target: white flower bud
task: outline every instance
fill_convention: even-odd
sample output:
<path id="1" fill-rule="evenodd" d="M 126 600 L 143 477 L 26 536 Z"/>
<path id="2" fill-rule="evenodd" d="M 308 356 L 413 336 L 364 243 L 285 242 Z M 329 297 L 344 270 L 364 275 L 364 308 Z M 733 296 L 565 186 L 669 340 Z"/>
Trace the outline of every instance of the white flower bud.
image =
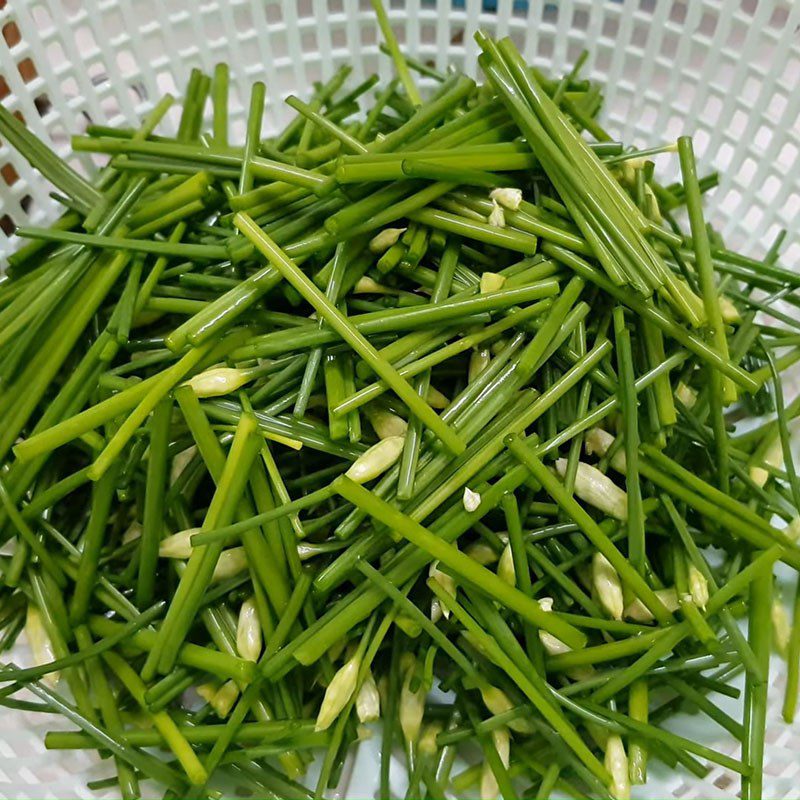
<path id="1" fill-rule="evenodd" d="M 450 404 L 450 400 L 441 392 L 431 385 L 428 389 L 426 396 L 426 401 L 431 408 L 440 410 L 445 408 Z"/>
<path id="2" fill-rule="evenodd" d="M 473 512 L 477 510 L 481 502 L 481 495 L 465 486 L 462 500 L 464 508 L 469 512 Z"/>
<path id="3" fill-rule="evenodd" d="M 235 547 L 222 551 L 212 574 L 212 581 L 217 582 L 234 577 L 247 569 L 248 565 L 247 559 L 244 547 Z"/>
<path id="4" fill-rule="evenodd" d="M 782 468 L 784 462 L 782 445 L 780 436 L 776 436 L 766 449 L 762 457 L 759 462 L 771 467 L 778 468 Z M 758 486 L 763 488 L 770 476 L 769 470 L 762 466 L 752 465 L 749 471 L 751 479 Z"/>
<path id="5" fill-rule="evenodd" d="M 426 757 L 430 757 L 434 755 L 438 752 L 437 738 L 443 727 L 440 722 L 433 722 L 428 724 L 424 727 L 418 743 L 418 751 L 421 756 Z"/>
<path id="6" fill-rule="evenodd" d="M 800 542 L 800 516 L 793 519 L 785 528 L 783 532 L 790 540 L 796 543 Z"/>
<path id="7" fill-rule="evenodd" d="M 497 751 L 503 766 L 507 769 L 510 763 L 510 735 L 507 727 L 501 727 L 492 731 L 492 738 L 494 746 Z M 480 794 L 481 800 L 494 800 L 498 795 L 499 789 L 496 778 L 490 767 L 488 762 L 484 761 L 481 777 L 481 783 Z"/>
<path id="8" fill-rule="evenodd" d="M 615 734 L 610 734 L 606 743 L 604 764 L 612 779 L 609 789 L 615 800 L 630 800 L 630 786 L 628 758 L 621 737 Z"/>
<path id="9" fill-rule="evenodd" d="M 491 351 L 486 347 L 481 349 L 473 350 L 470 357 L 468 369 L 468 383 L 474 382 L 478 377 L 489 365 L 491 361 Z"/>
<path id="10" fill-rule="evenodd" d="M 492 190 L 489 195 L 490 199 L 500 205 L 510 210 L 518 210 L 522 201 L 522 190 L 512 187 L 500 187 Z"/>
<path id="11" fill-rule="evenodd" d="M 596 552 L 593 557 L 592 567 L 593 571 L 593 585 L 604 608 L 613 618 L 618 620 L 622 618 L 624 607 L 623 591 L 619 576 L 613 566 L 603 554 Z"/>
<path id="12" fill-rule="evenodd" d="M 395 624 L 410 638 L 416 638 L 421 634 L 422 630 L 421 626 L 417 621 L 406 615 L 402 614 L 398 614 L 395 619 Z"/>
<path id="13" fill-rule="evenodd" d="M 431 563 L 429 570 L 429 577 L 436 581 L 449 596 L 456 598 L 457 588 L 455 581 L 452 576 L 438 569 L 438 560 Z M 432 621 L 439 621 L 433 619 L 433 613 L 441 613 L 445 618 L 449 619 L 450 615 L 450 610 L 439 603 L 438 598 L 434 598 L 440 611 L 435 612 L 432 603 Z"/>
<path id="14" fill-rule="evenodd" d="M 191 542 L 191 537 L 200 532 L 201 528 L 191 528 L 176 533 L 163 539 L 159 544 L 159 556 L 163 558 L 183 559 L 187 559 L 192 555 L 193 549 Z"/>
<path id="15" fill-rule="evenodd" d="M 194 376 L 186 382 L 192 389 L 197 397 L 204 398 L 222 396 L 235 391 L 250 380 L 251 376 L 248 372 L 234 368 L 221 367 L 210 369 Z"/>
<path id="16" fill-rule="evenodd" d="M 363 723 L 373 722 L 379 719 L 380 715 L 380 695 L 374 678 L 370 670 L 367 674 L 360 688 L 356 697 L 356 710 L 359 721 Z"/>
<path id="17" fill-rule="evenodd" d="M 134 541 L 140 538 L 142 530 L 142 526 L 138 521 L 134 520 L 125 531 L 122 537 L 122 544 L 124 545 Z"/>
<path id="18" fill-rule="evenodd" d="M 597 427 L 591 429 L 585 434 L 584 445 L 587 455 L 596 455 L 602 458 L 614 443 L 615 438 L 612 434 L 601 428 Z"/>
<path id="19" fill-rule="evenodd" d="M 406 231 L 405 227 L 401 228 L 386 228 L 381 231 L 372 238 L 369 244 L 369 248 L 371 252 L 376 254 L 384 252 L 397 243 L 401 235 Z"/>
<path id="20" fill-rule="evenodd" d="M 27 608 L 25 628 L 26 635 L 32 654 L 35 666 L 40 666 L 51 662 L 56 659 L 52 643 L 46 631 L 40 611 L 34 606 L 29 603 Z M 42 681 L 50 687 L 54 687 L 58 684 L 60 677 L 60 672 L 53 671 L 43 676 Z"/>
<path id="21" fill-rule="evenodd" d="M 218 688 L 213 683 L 205 683 L 195 687 L 195 690 L 199 696 L 209 704 L 211 704 Z"/>
<path id="22" fill-rule="evenodd" d="M 688 568 L 688 580 L 690 592 L 693 603 L 701 609 L 705 610 L 709 597 L 708 583 L 703 574 L 691 563 Z"/>
<path id="23" fill-rule="evenodd" d="M 637 597 L 625 608 L 624 613 L 625 618 L 630 619 L 636 622 L 647 623 L 653 621 L 654 618 L 652 612 L 643 604 L 641 600 Z M 679 602 L 675 586 L 663 589 L 655 590 L 656 595 L 668 611 L 675 612 L 679 607 Z"/>
<path id="24" fill-rule="evenodd" d="M 697 392 L 692 388 L 683 382 L 681 381 L 678 385 L 675 392 L 675 396 L 689 411 L 693 408 L 697 401 Z"/>
<path id="25" fill-rule="evenodd" d="M 773 603 L 771 613 L 771 617 L 773 629 L 773 640 L 777 651 L 784 659 L 787 658 L 792 629 L 792 626 L 787 613 L 786 608 L 781 598 L 776 598 Z"/>
<path id="26" fill-rule="evenodd" d="M 657 197 L 652 188 L 648 184 L 644 184 L 644 196 L 646 207 L 645 209 L 647 217 L 660 225 L 663 219 Z"/>
<path id="27" fill-rule="evenodd" d="M 362 484 L 376 478 L 390 468 L 399 458 L 404 446 L 405 440 L 403 436 L 393 436 L 382 440 L 371 447 L 364 453 L 350 466 L 345 475 L 356 483 Z"/>
<path id="28" fill-rule="evenodd" d="M 514 708 L 514 705 L 506 693 L 496 687 L 487 684 L 479 687 L 483 702 L 489 712 L 493 715 L 497 715 L 502 714 Z M 520 733 L 531 733 L 534 729 L 530 722 L 525 719 L 514 719 L 507 724 L 510 729 Z"/>
<path id="29" fill-rule="evenodd" d="M 626 492 L 616 485 L 610 478 L 595 467 L 579 461 L 574 484 L 575 495 L 585 502 L 597 508 L 607 515 L 622 520 L 627 519 L 627 508 L 628 502 Z M 557 459 L 556 464 L 556 469 L 561 478 L 566 474 L 568 459 Z"/>
<path id="30" fill-rule="evenodd" d="M 405 420 L 383 408 L 367 406 L 366 415 L 376 434 L 381 439 L 386 439 L 392 437 L 400 436 L 404 437 L 407 430 L 408 424 Z"/>
<path id="31" fill-rule="evenodd" d="M 513 556 L 510 544 L 507 544 L 504 549 L 500 557 L 497 568 L 497 574 L 500 579 L 512 586 L 516 586 L 516 577 Z"/>
<path id="32" fill-rule="evenodd" d="M 735 324 L 741 322 L 741 316 L 739 311 L 731 300 L 723 294 L 718 297 L 719 306 L 721 313 L 723 322 L 727 324 Z"/>
<path id="33" fill-rule="evenodd" d="M 239 689 L 234 681 L 229 680 L 220 687 L 215 693 L 209 702 L 216 713 L 220 718 L 225 718 L 230 712 L 239 695 Z"/>
<path id="34" fill-rule="evenodd" d="M 502 228 L 506 227 L 505 215 L 502 207 L 494 200 L 492 210 L 488 216 L 487 221 L 490 226 Z"/>
<path id="35" fill-rule="evenodd" d="M 236 640 L 238 653 L 244 660 L 257 661 L 262 649 L 262 633 L 254 597 L 245 600 L 241 606 L 238 619 Z"/>
<path id="36" fill-rule="evenodd" d="M 479 287 L 481 295 L 501 290 L 506 282 L 505 276 L 492 272 L 485 272 L 481 275 Z"/>
<path id="37" fill-rule="evenodd" d="M 546 631 L 539 629 L 538 634 L 540 641 L 549 655 L 558 655 L 571 651 L 570 647 L 553 635 Z M 541 609 L 546 612 L 552 612 L 554 601 L 552 597 L 544 597 L 538 599 L 538 603 Z"/>
<path id="38" fill-rule="evenodd" d="M 405 676 L 401 690 L 399 708 L 399 718 L 402 731 L 407 742 L 412 743 L 417 743 L 425 708 L 426 692 L 421 684 L 415 692 L 411 690 L 410 685 L 414 675 L 414 664 L 410 663 L 405 672 Z"/>
<path id="39" fill-rule="evenodd" d="M 475 561 L 484 567 L 497 561 L 498 557 L 495 551 L 489 546 L 482 542 L 475 542 L 466 548 L 465 553 Z"/>
<path id="40" fill-rule="evenodd" d="M 197 452 L 197 445 L 192 445 L 175 455 L 172 461 L 170 472 L 169 485 L 172 486 L 191 461 Z"/>
<path id="41" fill-rule="evenodd" d="M 373 738 L 374 732 L 368 725 L 364 724 L 359 724 L 357 727 L 357 740 L 360 742 L 369 740 Z"/>
<path id="42" fill-rule="evenodd" d="M 384 294 L 391 293 L 391 290 L 387 287 L 379 283 L 372 278 L 365 275 L 358 280 L 353 288 L 352 293 L 355 294 Z"/>
<path id="43" fill-rule="evenodd" d="M 336 719 L 347 704 L 355 692 L 361 661 L 360 657 L 355 656 L 350 659 L 336 672 L 326 690 L 316 722 L 315 727 L 316 731 L 326 730 Z"/>

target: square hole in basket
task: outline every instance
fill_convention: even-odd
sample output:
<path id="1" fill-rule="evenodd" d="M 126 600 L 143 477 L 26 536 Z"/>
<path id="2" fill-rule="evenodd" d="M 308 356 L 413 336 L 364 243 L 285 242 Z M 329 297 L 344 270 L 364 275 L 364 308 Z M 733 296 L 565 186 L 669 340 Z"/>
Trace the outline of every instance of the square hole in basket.
<path id="1" fill-rule="evenodd" d="M 347 33 L 345 29 L 337 27 L 333 29 L 331 33 L 332 45 L 335 48 L 344 48 L 347 44 Z"/>
<path id="2" fill-rule="evenodd" d="M 13 234 L 16 227 L 15 223 L 9 215 L 5 213 L 0 219 L 0 229 L 7 237 Z"/>
<path id="3" fill-rule="evenodd" d="M 725 170 L 730 166 L 734 152 L 734 148 L 729 142 L 723 142 L 718 149 L 715 158 L 715 165 L 721 170 Z"/>
<path id="4" fill-rule="evenodd" d="M 572 28 L 575 30 L 585 31 L 588 27 L 589 21 L 589 12 L 583 9 L 576 9 L 573 14 L 572 23 Z"/>
<path id="5" fill-rule="evenodd" d="M 671 8 L 669 18 L 673 22 L 681 26 L 685 23 L 687 12 L 687 6 L 685 2 L 674 2 Z"/>
<path id="6" fill-rule="evenodd" d="M 344 11 L 344 0 L 329 0 L 328 5 L 328 11 L 331 13 L 340 13 Z"/>
<path id="7" fill-rule="evenodd" d="M 316 30 L 307 30 L 301 34 L 301 46 L 304 52 L 313 52 L 317 51 L 318 45 Z"/>
<path id="8" fill-rule="evenodd" d="M 27 57 L 17 64 L 17 68 L 20 75 L 25 83 L 28 83 L 38 76 L 34 63 L 30 57 Z"/>
<path id="9" fill-rule="evenodd" d="M 758 0 L 741 0 L 740 7 L 741 11 L 748 16 L 753 16 L 757 10 L 758 4 Z"/>
<path id="10" fill-rule="evenodd" d="M 702 113 L 703 120 L 706 124 L 713 125 L 718 121 L 723 105 L 723 103 L 721 99 L 715 95 L 709 95 Z"/>
<path id="11" fill-rule="evenodd" d="M 769 146 L 773 136 L 773 131 L 771 127 L 767 125 L 762 125 L 758 130 L 754 138 L 754 142 L 756 146 L 764 150 Z"/>
<path id="12" fill-rule="evenodd" d="M 250 32 L 253 28 L 253 18 L 251 9 L 245 5 L 233 6 L 233 20 L 235 29 L 239 32 Z M 267 5 L 265 10 L 268 10 L 271 6 Z"/>
<path id="13" fill-rule="evenodd" d="M 798 150 L 796 146 L 790 142 L 786 142 L 782 148 L 778 156 L 778 160 L 785 168 L 789 169 L 793 167 L 797 159 L 798 154 Z"/>
<path id="14" fill-rule="evenodd" d="M 277 2 L 266 2 L 264 9 L 265 15 L 268 23 L 272 24 L 282 22 L 283 18 L 282 10 Z"/>
<path id="15" fill-rule="evenodd" d="M 661 45 L 660 52 L 667 60 L 672 61 L 676 54 L 679 40 L 679 36 L 670 31 L 666 31 L 662 40 Z"/>
<path id="16" fill-rule="evenodd" d="M 0 167 L 0 176 L 7 186 L 13 186 L 19 179 L 19 175 L 14 166 L 10 162 Z"/>
<path id="17" fill-rule="evenodd" d="M 48 62 L 54 69 L 65 63 L 66 57 L 62 46 L 59 41 L 53 41 L 46 46 L 46 54 Z"/>
<path id="18" fill-rule="evenodd" d="M 647 41 L 650 29 L 648 26 L 640 24 L 635 24 L 631 34 L 631 42 L 635 47 L 644 48 Z"/>
<path id="19" fill-rule="evenodd" d="M 32 16 L 37 30 L 42 31 L 52 26 L 52 18 L 49 11 L 45 6 L 37 4 L 32 8 Z"/>
<path id="20" fill-rule="evenodd" d="M 615 41 L 619 30 L 619 22 L 617 17 L 609 14 L 603 21 L 601 31 L 601 35 L 606 38 Z"/>
<path id="21" fill-rule="evenodd" d="M 702 16 L 698 28 L 700 33 L 710 38 L 712 37 L 717 27 L 719 14 L 713 12 L 705 11 Z"/>
<path id="22" fill-rule="evenodd" d="M 552 58 L 554 50 L 554 41 L 549 38 L 541 38 L 537 44 L 537 52 L 538 56 L 546 60 L 550 60 Z"/>
<path id="23" fill-rule="evenodd" d="M 21 41 L 21 36 L 17 23 L 12 21 L 5 24 L 2 28 L 2 35 L 8 47 L 13 47 Z"/>

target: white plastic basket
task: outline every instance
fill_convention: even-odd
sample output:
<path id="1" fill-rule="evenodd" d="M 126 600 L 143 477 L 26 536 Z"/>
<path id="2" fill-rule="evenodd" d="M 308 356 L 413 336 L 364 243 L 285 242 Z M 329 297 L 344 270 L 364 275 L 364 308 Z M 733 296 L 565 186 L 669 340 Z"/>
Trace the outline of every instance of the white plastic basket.
<path id="1" fill-rule="evenodd" d="M 782 262 L 791 267 L 800 261 L 800 2 L 794 0 L 501 0 L 493 2 L 478 0 L 392 0 L 390 14 L 398 38 L 407 51 L 442 68 L 450 64 L 473 75 L 476 70 L 475 30 L 513 37 L 528 60 L 558 74 L 585 48 L 590 54 L 585 73 L 606 85 L 605 126 L 626 144 L 655 145 L 691 132 L 704 168 L 722 171 L 720 186 L 708 199 L 708 213 L 730 244 L 749 253 L 761 253 L 780 228 L 789 229 Z M 391 63 L 378 52 L 378 29 L 368 0 L 31 0 L 0 1 L 0 100 L 64 156 L 69 154 L 69 135 L 83 130 L 87 123 L 134 124 L 164 92 L 180 94 L 193 66 L 209 71 L 217 61 L 228 61 L 232 71 L 231 120 L 240 139 L 244 123 L 243 100 L 253 79 L 266 79 L 269 94 L 266 127 L 277 127 L 288 114 L 281 100 L 290 93 L 304 94 L 315 80 L 329 76 L 344 62 L 353 65 L 355 81 L 375 71 L 388 76 Z M 45 753 L 42 733 L 61 721 L 6 711 L 0 714 L 0 798 L 114 797 L 90 792 L 84 784 L 108 772 L 83 753 Z M 2 141 L 0 151 L 0 255 L 14 248 L 13 226 L 43 219 L 52 208 L 46 183 Z M 784 671 L 778 662 L 773 666 L 764 797 L 800 798 L 800 731 L 780 722 L 779 707 Z M 725 798 L 735 795 L 737 782 L 716 768 L 702 781 L 656 768 L 640 797 Z M 351 797 L 372 796 L 376 748 L 365 743 L 339 793 Z M 730 743 L 696 717 L 685 716 L 670 725 L 730 753 Z M 89 155 L 69 159 L 84 172 L 93 168 Z M 665 157 L 659 169 L 676 170 L 676 160 Z"/>

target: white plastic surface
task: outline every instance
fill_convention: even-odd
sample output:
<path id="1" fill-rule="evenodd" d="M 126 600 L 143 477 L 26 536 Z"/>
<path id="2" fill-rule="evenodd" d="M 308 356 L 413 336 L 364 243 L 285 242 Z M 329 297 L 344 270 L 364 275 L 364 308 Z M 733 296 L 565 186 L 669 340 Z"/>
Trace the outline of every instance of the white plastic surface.
<path id="1" fill-rule="evenodd" d="M 386 1 L 400 43 L 413 55 L 475 74 L 477 50 L 472 35 L 479 27 L 494 35 L 512 35 L 529 61 L 557 74 L 572 63 L 584 47 L 591 53 L 584 73 L 606 85 L 605 124 L 614 137 L 643 147 L 672 140 L 682 133 L 693 133 L 703 169 L 718 168 L 723 174 L 720 187 L 707 198 L 708 213 L 731 245 L 751 254 L 763 252 L 780 227 L 790 230 L 781 263 L 794 268 L 800 259 L 800 3 L 774 0 L 537 0 L 500 0 L 497 11 L 485 12 L 481 2 Z M 69 151 L 69 134 L 82 132 L 87 123 L 134 124 L 165 91 L 180 94 L 193 66 L 210 72 L 217 61 L 228 61 L 232 71 L 231 114 L 236 140 L 241 138 L 247 89 L 254 79 L 266 79 L 269 94 L 266 127 L 275 127 L 288 116 L 281 100 L 291 92 L 303 96 L 313 81 L 329 76 L 343 62 L 354 66 L 353 83 L 373 72 L 390 75 L 390 61 L 379 53 L 377 27 L 368 0 L 8 0 L 0 9 L 0 72 L 10 92 L 2 102 L 65 156 Z M 0 714 L 0 798 L 114 797 L 114 792 L 90 793 L 85 781 L 108 775 L 108 767 L 81 753 L 45 753 L 42 742 L 44 731 L 63 724 L 60 720 L 2 710 Z M 764 797 L 800 798 L 800 725 L 791 730 L 781 722 L 779 713 L 785 669 L 776 659 L 772 673 Z M 52 210 L 48 187 L 17 154 L 0 141 L 0 228 L 44 219 Z M 739 782 L 716 767 L 702 780 L 653 766 L 649 786 L 635 790 L 638 797 L 727 798 L 734 796 Z M 374 794 L 375 741 L 363 744 L 338 794 L 364 798 Z M 670 725 L 730 753 L 730 740 L 699 716 L 683 717 Z M 677 159 L 659 156 L 661 174 L 676 175 Z M 0 256 L 17 245 L 0 232 Z M 92 168 L 90 156 L 71 158 L 84 172 Z M 11 23 L 17 24 L 20 36 L 9 36 Z"/>

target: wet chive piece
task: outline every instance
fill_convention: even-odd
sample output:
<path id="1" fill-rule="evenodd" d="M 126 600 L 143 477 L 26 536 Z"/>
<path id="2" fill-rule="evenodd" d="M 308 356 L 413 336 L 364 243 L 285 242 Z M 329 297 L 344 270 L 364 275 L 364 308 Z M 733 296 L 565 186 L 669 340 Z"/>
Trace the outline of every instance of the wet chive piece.
<path id="1" fill-rule="evenodd" d="M 24 243 L 0 283 L 0 522 L 0 653 L 25 631 L 34 661 L 23 669 L 2 658 L 0 706 L 62 714 L 74 727 L 46 735 L 46 747 L 98 751 L 112 776 L 91 785 L 138 798 L 147 779 L 171 796 L 204 797 L 224 784 L 273 797 L 317 798 L 336 785 L 368 719 L 381 723 L 380 794 L 396 791 L 391 761 L 404 750 L 410 796 L 457 796 L 473 785 L 487 797 L 619 797 L 663 768 L 705 775 L 707 760 L 740 777 L 745 799 L 763 795 L 771 634 L 788 666 L 783 718 L 796 718 L 800 664 L 800 593 L 783 577 L 800 569 L 800 489 L 791 441 L 800 405 L 783 397 L 800 354 L 798 278 L 783 261 L 784 231 L 761 260 L 730 251 L 703 212 L 704 194 L 720 176 L 701 177 L 689 136 L 634 151 L 615 141 L 597 121 L 602 88 L 579 75 L 586 53 L 564 77 L 529 68 L 511 41 L 476 35 L 484 86 L 452 69 L 443 73 L 403 51 L 389 6 L 372 2 L 394 78 L 384 85 L 375 74 L 356 86 L 346 65 L 303 97 L 288 96 L 291 120 L 278 134 L 264 132 L 273 87 L 252 84 L 242 140 L 233 138 L 231 76 L 225 63 L 190 75 L 175 137 L 159 124 L 175 100 L 163 97 L 137 129 L 90 125 L 72 146 L 110 159 L 96 176 L 81 177 L 2 108 L 0 134 L 54 186 L 68 210 L 49 226 L 19 228 Z M 670 717 L 687 706 L 741 746 L 740 760 L 697 740 L 691 725 L 675 729 Z M 682 179 L 666 186 L 650 157 L 674 158 Z M 741 700 L 741 713 L 720 709 L 713 692 Z M 452 692 L 452 706 L 428 693 L 434 683 Z M 483 759 L 454 775 L 455 759 Z M 744 671 L 744 693 L 730 684 Z"/>

